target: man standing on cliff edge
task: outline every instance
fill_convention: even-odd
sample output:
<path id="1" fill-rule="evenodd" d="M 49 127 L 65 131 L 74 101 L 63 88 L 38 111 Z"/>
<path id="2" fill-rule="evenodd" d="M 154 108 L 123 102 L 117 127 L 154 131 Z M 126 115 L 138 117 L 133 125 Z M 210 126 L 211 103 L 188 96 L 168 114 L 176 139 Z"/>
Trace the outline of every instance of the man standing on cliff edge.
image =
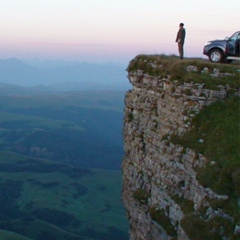
<path id="1" fill-rule="evenodd" d="M 184 24 L 182 23 L 179 24 L 179 29 L 177 34 L 176 41 L 178 43 L 178 47 L 180 58 L 181 59 L 183 59 L 184 52 L 183 48 L 186 32 L 184 26 L 183 28 Z"/>

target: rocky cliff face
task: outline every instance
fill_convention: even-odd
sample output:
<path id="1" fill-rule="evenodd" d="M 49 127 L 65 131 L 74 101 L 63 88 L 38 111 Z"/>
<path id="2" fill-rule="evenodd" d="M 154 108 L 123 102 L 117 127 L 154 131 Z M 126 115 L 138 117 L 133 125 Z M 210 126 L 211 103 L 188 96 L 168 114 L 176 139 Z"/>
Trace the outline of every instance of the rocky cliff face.
<path id="1" fill-rule="evenodd" d="M 187 212 L 196 213 L 205 208 L 207 212 L 205 217 L 210 218 L 220 213 L 210 208 L 209 200 L 226 200 L 228 196 L 218 194 L 209 188 L 206 188 L 197 181 L 195 169 L 204 166 L 207 160 L 206 157 L 194 150 L 171 142 L 171 136 L 176 135 L 180 136 L 187 132 L 191 127 L 191 119 L 205 107 L 220 99 L 225 99 L 227 92 L 227 87 L 219 86 L 217 90 L 212 90 L 205 88 L 204 84 L 182 82 L 171 80 L 171 73 L 162 76 L 161 74 L 150 74 L 136 68 L 128 71 L 128 78 L 133 87 L 125 96 L 124 141 L 125 155 L 122 166 L 123 174 L 123 191 L 122 195 L 124 204 L 128 215 L 130 226 L 130 240 L 161 240 L 178 239 L 185 240 L 192 239 L 186 234 L 187 221 L 183 222 Z M 195 66 L 188 66 L 186 71 L 194 71 Z M 235 224 L 235 233 L 236 235 L 239 227 Z M 157 67 L 156 63 L 151 63 L 152 68 Z M 135 61 L 147 61 L 139 58 L 132 61 Z M 227 216 L 228 219 L 233 216 Z"/>

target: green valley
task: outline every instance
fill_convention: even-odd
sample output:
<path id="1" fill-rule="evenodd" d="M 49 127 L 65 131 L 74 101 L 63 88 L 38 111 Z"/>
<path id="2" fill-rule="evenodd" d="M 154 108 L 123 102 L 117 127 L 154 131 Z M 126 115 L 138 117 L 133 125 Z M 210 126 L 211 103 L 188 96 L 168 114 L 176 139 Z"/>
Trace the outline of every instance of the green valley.
<path id="1" fill-rule="evenodd" d="M 44 94 L 39 95 L 7 96 L 0 96 L 0 150 L 11 151 L 22 154 L 35 157 L 41 157 L 82 167 L 89 167 L 119 170 L 123 153 L 122 146 L 122 126 L 123 102 L 124 92 L 118 91 L 98 91 L 75 92 Z"/>
<path id="2" fill-rule="evenodd" d="M 0 93 L 0 239 L 8 240 L 49 240 L 91 240 L 95 239 L 104 240 L 112 239 L 121 240 L 128 239 L 128 221 L 121 200 L 121 173 L 120 169 L 123 152 L 121 130 L 122 124 L 124 92 L 118 91 L 91 91 L 81 92 L 48 93 L 36 95 L 28 94 L 10 96 Z"/>

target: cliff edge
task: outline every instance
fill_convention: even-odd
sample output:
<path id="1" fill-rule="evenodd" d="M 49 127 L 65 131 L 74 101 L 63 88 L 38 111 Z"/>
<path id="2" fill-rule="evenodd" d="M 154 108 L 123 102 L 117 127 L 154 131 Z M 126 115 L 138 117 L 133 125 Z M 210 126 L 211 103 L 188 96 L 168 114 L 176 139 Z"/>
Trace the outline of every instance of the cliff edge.
<path id="1" fill-rule="evenodd" d="M 123 185 L 122 198 L 129 218 L 131 240 L 173 240 L 240 239 L 240 170 L 239 147 L 239 65 L 232 65 L 212 64 L 200 59 L 179 60 L 173 57 L 154 55 L 139 55 L 130 62 L 127 70 L 129 80 L 133 87 L 125 95 L 125 112 L 123 133 L 125 154 L 122 165 L 123 175 Z"/>

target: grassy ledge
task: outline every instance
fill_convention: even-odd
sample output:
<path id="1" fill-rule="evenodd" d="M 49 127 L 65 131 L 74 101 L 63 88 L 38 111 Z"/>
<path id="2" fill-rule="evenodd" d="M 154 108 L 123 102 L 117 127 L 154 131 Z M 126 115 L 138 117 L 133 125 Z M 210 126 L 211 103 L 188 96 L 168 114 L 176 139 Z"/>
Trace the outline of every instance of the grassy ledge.
<path id="1" fill-rule="evenodd" d="M 129 74 L 137 72 L 142 71 L 142 74 L 146 74 L 154 77 L 163 78 L 167 78 L 171 81 L 175 81 L 177 80 L 180 84 L 184 82 L 187 83 L 193 82 L 194 83 L 204 84 L 206 88 L 211 89 L 217 89 L 219 85 L 227 86 L 234 89 L 239 87 L 240 75 L 240 64 L 236 62 L 231 64 L 222 64 L 212 63 L 200 58 L 188 58 L 183 60 L 179 60 L 176 56 L 156 55 L 137 55 L 129 64 L 127 70 Z"/>

